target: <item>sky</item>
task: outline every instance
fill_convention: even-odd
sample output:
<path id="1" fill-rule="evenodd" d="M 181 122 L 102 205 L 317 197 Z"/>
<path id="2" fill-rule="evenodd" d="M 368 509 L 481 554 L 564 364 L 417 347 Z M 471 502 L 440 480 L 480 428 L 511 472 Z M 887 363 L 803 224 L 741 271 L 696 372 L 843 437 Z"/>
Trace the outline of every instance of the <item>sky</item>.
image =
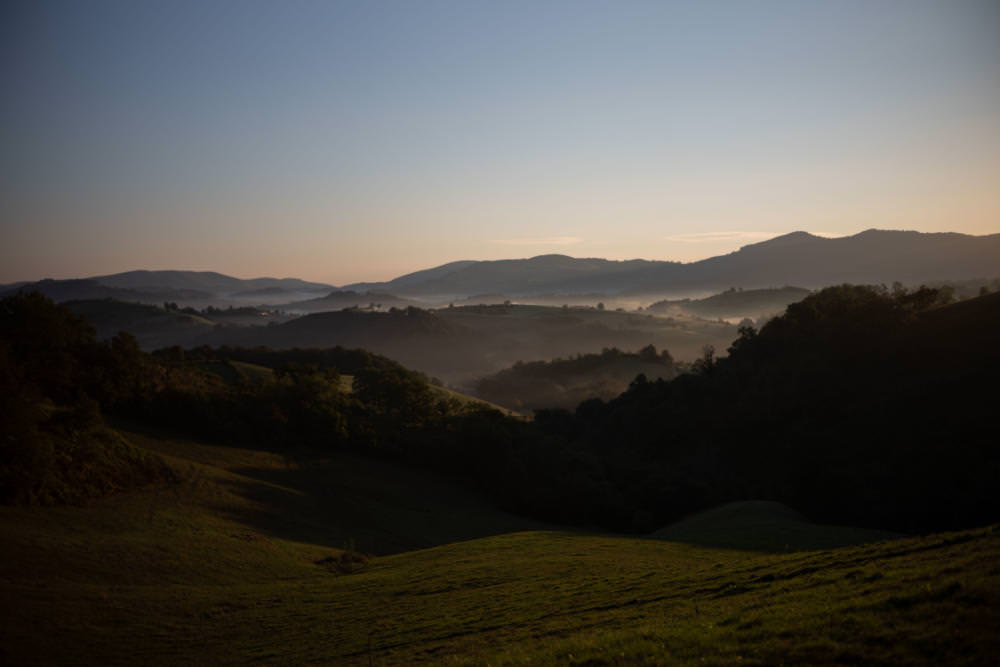
<path id="1" fill-rule="evenodd" d="M 1000 2 L 989 0 L 587 1 L 506 0 L 302 1 L 6 1 L 0 9 L 0 282 L 98 275 L 139 268 L 213 270 L 237 276 L 292 276 L 338 284 L 387 278 L 454 260 L 525 257 L 554 252 L 582 257 L 696 260 L 798 229 L 838 237 L 871 228 L 1000 233 Z"/>

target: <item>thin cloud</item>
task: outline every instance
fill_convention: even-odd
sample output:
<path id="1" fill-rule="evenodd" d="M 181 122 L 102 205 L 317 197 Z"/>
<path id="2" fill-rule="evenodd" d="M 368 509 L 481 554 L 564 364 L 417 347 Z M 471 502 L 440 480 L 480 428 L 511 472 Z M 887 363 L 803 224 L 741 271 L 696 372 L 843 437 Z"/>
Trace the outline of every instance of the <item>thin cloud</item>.
<path id="1" fill-rule="evenodd" d="M 526 237 L 506 239 L 494 239 L 489 242 L 501 245 L 526 246 L 548 246 L 571 245 L 580 243 L 584 240 L 580 237 L 570 236 L 560 236 L 556 237 Z"/>
<path id="2" fill-rule="evenodd" d="M 744 240 L 760 240 L 772 238 L 779 235 L 778 233 L 761 231 L 721 231 L 717 232 L 713 232 L 682 234 L 663 237 L 663 240 L 690 243 L 699 243 L 723 241 Z"/>

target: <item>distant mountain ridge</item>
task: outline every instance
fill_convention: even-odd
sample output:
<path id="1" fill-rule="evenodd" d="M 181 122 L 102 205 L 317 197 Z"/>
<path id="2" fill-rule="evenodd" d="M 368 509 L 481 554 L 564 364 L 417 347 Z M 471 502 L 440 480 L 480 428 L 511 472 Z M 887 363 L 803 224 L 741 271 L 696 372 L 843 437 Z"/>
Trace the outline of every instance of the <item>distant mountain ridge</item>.
<path id="1" fill-rule="evenodd" d="M 92 280 L 108 286 L 139 290 L 184 289 L 193 289 L 213 293 L 234 293 L 279 288 L 296 291 L 329 291 L 337 288 L 328 284 L 305 281 L 297 278 L 275 278 L 267 277 L 248 279 L 241 279 L 211 271 L 160 270 L 158 271 L 136 270 L 122 273 L 93 277 Z"/>
<path id="2" fill-rule="evenodd" d="M 840 283 L 890 283 L 897 280 L 905 283 L 989 277 L 1000 273 L 1000 234 L 977 236 L 954 233 L 927 233 L 871 229 L 852 236 L 827 238 L 799 231 L 743 247 L 735 252 L 690 263 L 642 260 L 615 261 L 595 258 L 574 258 L 562 255 L 544 255 L 527 259 L 453 263 L 384 283 L 367 283 L 365 288 L 389 291 L 404 296 L 431 298 L 456 298 L 485 293 L 503 293 L 517 298 L 542 293 L 563 293 L 646 294 L 722 290 L 731 286 L 762 288 L 793 284 L 811 288 Z"/>
<path id="3" fill-rule="evenodd" d="M 234 302 L 259 302 L 279 296 L 291 301 L 315 297 L 336 290 L 332 285 L 305 281 L 295 278 L 268 278 L 241 279 L 215 272 L 170 270 L 162 271 L 137 270 L 122 273 L 79 279 L 58 280 L 48 279 L 35 282 L 23 282 L 0 286 L 0 297 L 22 291 L 38 290 L 56 302 L 112 298 L 125 302 L 158 303 L 165 301 L 177 301 L 187 304 L 205 305 Z"/>
<path id="4" fill-rule="evenodd" d="M 485 294 L 501 294 L 513 298 L 583 294 L 664 298 L 715 293 L 731 287 L 754 289 L 793 285 L 811 289 L 839 283 L 871 284 L 899 282 L 910 284 L 1000 277 L 1000 234 L 977 236 L 955 233 L 926 233 L 872 229 L 851 236 L 827 238 L 799 231 L 743 247 L 731 253 L 689 263 L 635 259 L 621 261 L 550 254 L 530 258 L 482 261 L 462 260 L 404 275 L 385 282 L 354 283 L 342 287 L 290 278 L 241 279 L 209 271 L 135 271 L 70 281 L 54 280 L 0 286 L 0 295 L 37 288 L 56 300 L 110 298 L 156 303 L 166 300 L 202 305 L 225 303 L 251 304 L 309 302 L 307 309 L 323 305 L 314 300 L 326 297 L 331 305 L 356 299 L 355 294 L 377 293 L 382 303 L 391 304 L 390 297 L 419 300 L 433 305 Z"/>

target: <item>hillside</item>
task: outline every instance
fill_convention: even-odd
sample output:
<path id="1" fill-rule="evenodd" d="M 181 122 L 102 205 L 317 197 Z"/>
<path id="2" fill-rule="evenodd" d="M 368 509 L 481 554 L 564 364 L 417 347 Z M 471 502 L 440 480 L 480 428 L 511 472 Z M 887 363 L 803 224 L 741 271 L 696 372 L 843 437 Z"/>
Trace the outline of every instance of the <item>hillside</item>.
<path id="1" fill-rule="evenodd" d="M 57 302 L 64 302 L 76 300 L 89 300 L 112 299 L 125 302 L 158 303 L 170 300 L 199 301 L 211 298 L 211 294 L 203 291 L 187 289 L 156 288 L 145 290 L 110 286 L 93 279 L 54 280 L 48 279 L 37 282 L 19 284 L 0 292 L 0 298 L 21 292 L 37 291 Z"/>
<path id="2" fill-rule="evenodd" d="M 784 555 L 705 547 L 687 543 L 554 531 L 489 509 L 472 493 L 434 478 L 348 457 L 292 462 L 268 453 L 130 433 L 132 442 L 164 456 L 184 480 L 176 487 L 154 488 L 77 508 L 0 508 L 5 547 L 0 553 L 0 592 L 15 604 L 0 605 L 0 639 L 9 664 L 244 664 L 248 662 L 366 664 L 461 663 L 518 664 L 777 664 L 988 664 L 1000 648 L 994 628 L 1000 620 L 1000 533 L 987 529 Z M 331 568 L 349 544 L 376 557 L 357 557 L 349 575 Z M 739 533 L 740 523 L 715 523 L 721 534 Z"/>
<path id="3" fill-rule="evenodd" d="M 361 347 L 390 357 L 411 368 L 439 378 L 454 386 L 468 386 L 478 377 L 498 371 L 520 360 L 562 358 L 582 353 L 596 353 L 607 347 L 636 350 L 652 343 L 659 349 L 668 349 L 675 358 L 686 361 L 697 358 L 706 344 L 724 350 L 737 335 L 736 327 L 725 323 L 693 319 L 682 320 L 585 308 L 498 305 L 445 308 L 431 311 L 413 308 L 384 312 L 349 310 L 311 314 L 277 326 L 217 328 L 197 343 L 211 345 L 267 346 L 273 348 L 342 346 Z"/>
<path id="4" fill-rule="evenodd" d="M 211 271 L 195 271 L 163 270 L 157 271 L 137 270 L 120 273 L 93 277 L 95 281 L 108 286 L 146 291 L 165 288 L 173 290 L 191 289 L 216 294 L 232 294 L 242 292 L 278 288 L 300 292 L 307 291 L 328 291 L 335 288 L 331 285 L 305 281 L 295 278 L 273 278 L 269 277 L 248 279 L 241 279 Z"/>
<path id="5" fill-rule="evenodd" d="M 470 357 L 463 373 L 454 373 L 449 376 L 457 384 L 470 387 L 480 376 L 498 372 L 519 362 L 575 357 L 580 354 L 598 354 L 605 349 L 638 350 L 651 344 L 660 350 L 667 350 L 677 361 L 692 361 L 700 356 L 706 344 L 723 351 L 737 335 L 737 328 L 727 323 L 690 318 L 678 319 L 643 314 L 602 310 L 591 307 L 560 307 L 500 304 L 489 306 L 462 306 L 435 311 L 443 320 L 459 325 L 475 333 L 479 356 Z"/>
<path id="6" fill-rule="evenodd" d="M 176 311 L 169 311 L 157 306 L 139 303 L 131 303 L 108 299 L 73 301 L 64 304 L 74 313 L 84 318 L 96 328 L 98 339 L 108 339 L 123 331 L 133 334 L 144 349 L 154 349 L 170 345 L 190 345 L 209 333 L 216 324 L 204 317 Z"/>
<path id="7" fill-rule="evenodd" d="M 992 417 L 1000 352 L 993 341 L 1000 319 L 1000 293 L 951 304 L 941 303 L 945 294 L 928 288 L 894 295 L 883 289 L 844 285 L 813 293 L 758 330 L 744 329 L 725 358 L 700 360 L 692 372 L 669 382 L 633 383 L 625 394 L 609 402 L 591 404 L 568 419 L 554 421 L 552 427 L 588 451 L 607 456 L 619 487 L 626 493 L 648 494 L 647 507 L 654 513 L 664 502 L 684 503 L 701 496 L 692 509 L 749 497 L 768 497 L 805 511 L 811 519 L 913 532 L 981 524 L 997 515 L 1000 450 L 996 445 Z"/>
<path id="8" fill-rule="evenodd" d="M 171 348 L 147 355 L 126 335 L 102 343 L 83 319 L 35 293 L 0 302 L 0 531 L 0 596 L 0 658 L 11 664 L 342 663 L 636 663 L 981 664 L 999 648 L 1000 542 L 992 525 L 999 513 L 993 410 L 1000 293 L 952 304 L 937 290 L 897 291 L 843 285 L 812 294 L 757 331 L 745 328 L 724 360 L 706 354 L 673 381 L 636 380 L 613 401 L 588 400 L 574 411 L 544 410 L 529 422 L 447 399 L 421 376 L 386 358 L 359 349 Z M 885 529 L 909 532 L 965 531 L 900 538 Z M 419 323 L 427 312 L 395 313 Z M 486 307 L 476 317 L 510 317 Z"/>
<path id="9" fill-rule="evenodd" d="M 803 288 L 787 287 L 750 290 L 733 289 L 700 299 L 661 300 L 650 305 L 645 310 L 662 315 L 685 315 L 706 318 L 720 318 L 730 320 L 740 320 L 746 318 L 754 321 L 782 313 L 789 304 L 802 300 L 811 292 Z"/>
<path id="10" fill-rule="evenodd" d="M 584 401 L 595 398 L 609 400 L 623 393 L 637 376 L 642 375 L 649 380 L 672 379 L 679 372 L 669 354 L 660 355 L 652 345 L 637 352 L 630 353 L 611 348 L 597 354 L 578 355 L 572 358 L 522 363 L 480 379 L 473 386 L 474 394 L 514 410 L 528 411 L 555 408 L 572 410 Z"/>
<path id="11" fill-rule="evenodd" d="M 813 288 L 842 283 L 893 283 L 917 284 L 937 281 L 996 277 L 1000 259 L 1000 234 L 975 236 L 953 233 L 934 234 L 873 229 L 848 237 L 826 238 L 799 231 L 747 246 L 732 253 L 686 264 L 674 262 L 637 260 L 613 261 L 595 258 L 574 258 L 562 255 L 544 255 L 527 259 L 462 262 L 383 283 L 365 283 L 363 289 L 388 291 L 404 296 L 450 300 L 481 294 L 501 293 L 517 298 L 540 294 L 572 294 L 587 293 L 678 296 L 724 290 L 734 286 L 748 289 L 790 284 Z"/>
<path id="12" fill-rule="evenodd" d="M 849 237 L 826 238 L 798 232 L 743 247 L 737 252 L 691 263 L 676 285 L 722 287 L 737 285 L 745 288 L 789 284 L 813 288 L 844 283 L 865 284 L 889 284 L 895 281 L 913 285 L 934 281 L 992 277 L 1000 263 L 1000 234 L 973 236 L 955 233 L 925 233 L 871 229 Z"/>
<path id="13" fill-rule="evenodd" d="M 823 550 L 900 538 L 901 535 L 884 531 L 843 526 L 827 526 L 810 522 L 800 513 L 780 503 L 765 501 L 744 501 L 724 505 L 696 514 L 649 534 L 651 538 L 715 548 L 772 553 Z"/>
<path id="14" fill-rule="evenodd" d="M 551 305 L 593 303 L 602 299 L 629 309 L 644 301 L 699 296 L 735 287 L 750 290 L 790 284 L 812 289 L 840 283 L 889 284 L 898 281 L 908 285 L 997 279 L 1000 262 L 1000 234 L 977 236 L 954 233 L 927 233 L 872 229 L 850 236 L 829 239 L 798 231 L 744 247 L 734 252 L 689 263 L 638 259 L 622 261 L 551 254 L 528 258 L 485 261 L 460 260 L 386 281 L 348 284 L 339 290 L 331 285 L 292 278 L 241 279 L 210 271 L 133 271 L 79 280 L 46 281 L 8 286 L 7 292 L 23 288 L 39 289 L 56 300 L 112 298 L 153 303 L 173 300 L 184 306 L 271 304 L 278 307 L 298 302 L 297 310 L 312 312 L 374 302 L 397 307 L 420 303 L 442 305 L 480 295 L 504 295 L 504 299 Z"/>
<path id="15" fill-rule="evenodd" d="M 0 287 L 0 298 L 22 291 L 38 291 L 57 302 L 105 299 L 152 304 L 161 304 L 166 301 L 179 303 L 183 306 L 197 306 L 241 304 L 256 304 L 276 300 L 282 303 L 314 298 L 335 289 L 333 286 L 291 278 L 279 279 L 272 278 L 240 279 L 214 272 L 180 271 L 147 271 L 143 270 L 79 279 L 57 280 L 50 279 L 34 282 L 23 282 Z"/>

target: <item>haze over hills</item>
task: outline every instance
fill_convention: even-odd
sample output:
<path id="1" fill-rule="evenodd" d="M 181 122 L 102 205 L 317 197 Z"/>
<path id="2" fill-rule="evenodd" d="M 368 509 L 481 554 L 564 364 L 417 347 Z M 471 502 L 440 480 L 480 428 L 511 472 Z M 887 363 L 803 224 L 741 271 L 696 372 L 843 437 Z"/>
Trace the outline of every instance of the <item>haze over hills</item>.
<path id="1" fill-rule="evenodd" d="M 69 310 L 83 317 L 95 328 L 98 339 L 110 339 L 123 330 L 133 335 L 144 349 L 154 349 L 170 345 L 192 345 L 212 331 L 215 323 L 203 317 L 182 312 L 165 310 L 154 305 L 106 299 L 69 301 L 65 305 Z"/>
<path id="2" fill-rule="evenodd" d="M 36 288 L 56 300 L 109 298 L 150 303 L 175 301 L 183 305 L 270 304 L 276 308 L 294 305 L 305 312 L 379 303 L 385 306 L 441 305 L 479 295 L 495 294 L 526 302 L 535 297 L 555 304 L 563 296 L 656 298 L 701 296 L 735 287 L 747 289 L 797 285 L 808 289 L 842 283 L 871 284 L 901 282 L 908 284 L 991 278 L 1000 272 L 1000 234 L 977 236 L 953 233 L 924 233 L 873 229 L 848 237 L 826 238 L 800 231 L 746 246 L 735 252 L 690 263 L 647 260 L 620 261 L 549 254 L 523 259 L 481 261 L 463 260 L 404 275 L 384 283 L 352 283 L 341 288 L 294 278 L 241 279 L 214 272 L 194 271 L 134 271 L 79 280 L 54 280 L 6 285 L 0 295 Z"/>
<path id="3" fill-rule="evenodd" d="M 377 309 L 401 308 L 427 305 L 415 300 L 401 298 L 386 292 L 367 291 L 361 292 L 346 289 L 332 291 L 323 296 L 297 301 L 279 303 L 273 306 L 286 311 L 304 313 L 315 313 L 354 307 L 366 307 L 373 306 Z"/>
<path id="4" fill-rule="evenodd" d="M 267 277 L 248 279 L 241 279 L 210 271 L 191 271 L 169 270 L 155 271 L 138 270 L 121 273 L 94 277 L 93 280 L 108 286 L 140 290 L 181 289 L 192 289 L 219 294 L 235 294 L 241 292 L 274 288 L 281 288 L 292 291 L 324 291 L 335 289 L 332 285 L 306 281 L 295 278 L 275 278 Z"/>
<path id="5" fill-rule="evenodd" d="M 578 259 L 562 255 L 543 255 L 528 259 L 454 263 L 380 284 L 366 284 L 364 288 L 384 290 L 407 296 L 442 299 L 466 297 L 474 294 L 501 293 L 517 298 L 540 294 L 595 292 L 607 294 L 689 294 L 716 291 L 733 286 L 761 288 L 792 284 L 811 288 L 840 283 L 915 283 L 931 281 L 991 277 L 1000 268 L 1000 234 L 979 236 L 951 233 L 871 230 L 851 236 L 830 239 L 798 231 L 746 246 L 733 253 L 690 263 L 641 260 L 615 261 L 593 258 Z"/>
<path id="6" fill-rule="evenodd" d="M 746 318 L 756 320 L 781 313 L 789 304 L 800 301 L 810 294 L 810 290 L 792 286 L 779 288 L 741 290 L 733 288 L 702 299 L 662 300 L 649 305 L 645 311 L 665 315 L 687 315 L 705 318 L 739 319 Z"/>
<path id="7" fill-rule="evenodd" d="M 57 280 L 47 279 L 35 282 L 22 282 L 0 287 L 0 297 L 22 291 L 39 291 L 57 302 L 112 298 L 122 301 L 146 303 L 178 302 L 183 305 L 198 305 L 257 304 L 269 301 L 289 302 L 311 298 L 337 289 L 330 285 L 309 282 L 294 278 L 265 278 L 241 279 L 211 271 L 134 271 L 82 279 Z"/>
<path id="8" fill-rule="evenodd" d="M 0 288 L 0 297 L 14 294 L 23 291 L 37 291 L 57 302 L 64 302 L 76 300 L 111 299 L 128 302 L 157 303 L 167 300 L 178 300 L 186 302 L 197 302 L 211 299 L 213 295 L 209 292 L 187 288 L 156 287 L 144 290 L 109 285 L 94 279 L 76 279 L 60 280 L 46 279 L 42 281 L 18 283 Z"/>

